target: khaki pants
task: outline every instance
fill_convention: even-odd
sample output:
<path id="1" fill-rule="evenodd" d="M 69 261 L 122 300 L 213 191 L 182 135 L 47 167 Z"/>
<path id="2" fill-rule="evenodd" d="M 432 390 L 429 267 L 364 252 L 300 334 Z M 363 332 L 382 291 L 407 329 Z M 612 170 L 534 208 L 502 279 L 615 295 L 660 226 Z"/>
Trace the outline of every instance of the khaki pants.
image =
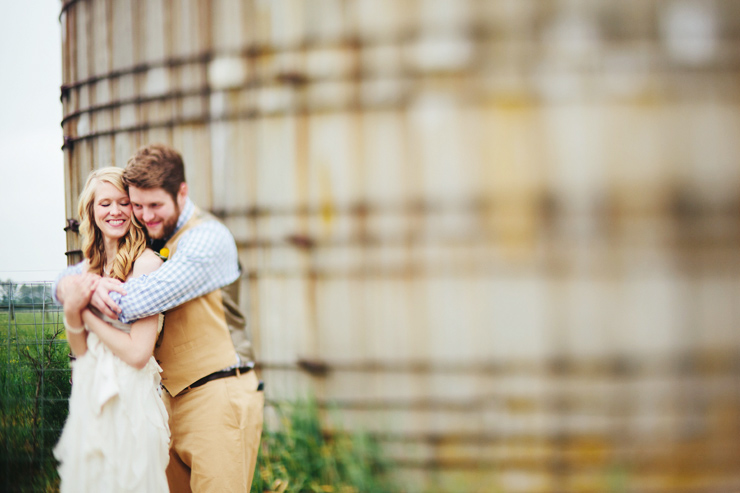
<path id="1" fill-rule="evenodd" d="M 171 493 L 192 492 L 249 492 L 253 478 L 263 423 L 264 394 L 256 389 L 259 383 L 254 371 L 240 375 L 214 380 L 194 389 L 186 390 L 174 398 L 163 392 L 163 399 L 168 412 L 171 433 L 170 450 L 170 460 L 166 472 Z"/>

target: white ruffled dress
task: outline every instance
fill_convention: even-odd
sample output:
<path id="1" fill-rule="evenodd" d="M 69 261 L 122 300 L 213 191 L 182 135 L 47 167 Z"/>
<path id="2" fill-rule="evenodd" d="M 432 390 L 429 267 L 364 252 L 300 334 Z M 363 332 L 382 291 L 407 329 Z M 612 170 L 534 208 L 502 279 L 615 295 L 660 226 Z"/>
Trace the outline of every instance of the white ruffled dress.
<path id="1" fill-rule="evenodd" d="M 88 350 L 84 355 L 72 362 L 72 388 L 69 404 L 69 414 L 59 442 L 53 452 L 60 464 L 61 493 L 108 492 L 149 492 L 156 493 L 169 491 L 165 471 L 169 458 L 168 446 L 170 437 L 167 413 L 160 396 L 160 367 L 152 356 L 143 369 L 139 370 L 125 363 L 111 352 L 94 333 L 89 333 L 87 340 Z M 118 322 L 112 322 L 118 329 L 130 331 L 130 327 Z"/>

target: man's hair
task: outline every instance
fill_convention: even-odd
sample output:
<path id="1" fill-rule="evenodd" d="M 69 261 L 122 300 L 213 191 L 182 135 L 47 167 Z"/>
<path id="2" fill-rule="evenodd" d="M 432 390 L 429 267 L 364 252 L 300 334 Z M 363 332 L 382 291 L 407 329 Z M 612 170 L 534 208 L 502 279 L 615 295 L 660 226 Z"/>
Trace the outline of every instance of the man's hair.
<path id="1" fill-rule="evenodd" d="M 126 187 L 132 186 L 143 189 L 161 188 L 171 195 L 175 203 L 181 183 L 185 182 L 185 175 L 182 157 L 175 149 L 163 144 L 152 144 L 139 148 L 129 160 L 123 174 L 123 181 Z"/>

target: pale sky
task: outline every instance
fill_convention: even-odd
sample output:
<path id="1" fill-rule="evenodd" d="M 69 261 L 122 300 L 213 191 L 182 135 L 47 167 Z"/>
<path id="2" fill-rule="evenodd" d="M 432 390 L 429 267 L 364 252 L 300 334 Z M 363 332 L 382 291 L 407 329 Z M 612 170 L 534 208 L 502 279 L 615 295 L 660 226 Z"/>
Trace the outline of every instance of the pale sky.
<path id="1" fill-rule="evenodd" d="M 0 60 L 1 64 L 0 91 L 2 102 L 0 114 L 0 280 L 52 280 L 66 264 L 64 196 L 63 157 L 61 147 L 63 136 L 61 127 L 62 107 L 59 99 L 61 80 L 61 30 L 58 17 L 62 2 L 58 0 L 36 0 L 29 2 L 6 2 L 0 20 Z"/>

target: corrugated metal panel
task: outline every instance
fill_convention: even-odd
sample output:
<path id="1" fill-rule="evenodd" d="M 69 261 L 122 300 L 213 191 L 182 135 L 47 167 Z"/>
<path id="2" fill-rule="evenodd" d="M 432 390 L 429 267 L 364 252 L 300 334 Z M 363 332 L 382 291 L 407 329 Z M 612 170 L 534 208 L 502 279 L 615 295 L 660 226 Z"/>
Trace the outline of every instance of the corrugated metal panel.
<path id="1" fill-rule="evenodd" d="M 290 398 L 312 389 L 322 401 L 336 403 L 348 423 L 377 431 L 417 489 L 436 483 L 449 491 L 715 491 L 731 489 L 740 483 L 740 390 L 738 386 L 739 204 L 740 57 L 734 41 L 740 25 L 740 9 L 734 1 L 396 0 L 153 1 L 71 0 L 62 9 L 67 217 L 74 218 L 76 197 L 90 168 L 124 163 L 141 143 L 168 141 L 184 154 L 193 200 L 220 215 L 236 237 L 245 271 L 243 295 L 270 400 Z M 69 228 L 68 250 L 78 249 L 77 235 Z"/>

